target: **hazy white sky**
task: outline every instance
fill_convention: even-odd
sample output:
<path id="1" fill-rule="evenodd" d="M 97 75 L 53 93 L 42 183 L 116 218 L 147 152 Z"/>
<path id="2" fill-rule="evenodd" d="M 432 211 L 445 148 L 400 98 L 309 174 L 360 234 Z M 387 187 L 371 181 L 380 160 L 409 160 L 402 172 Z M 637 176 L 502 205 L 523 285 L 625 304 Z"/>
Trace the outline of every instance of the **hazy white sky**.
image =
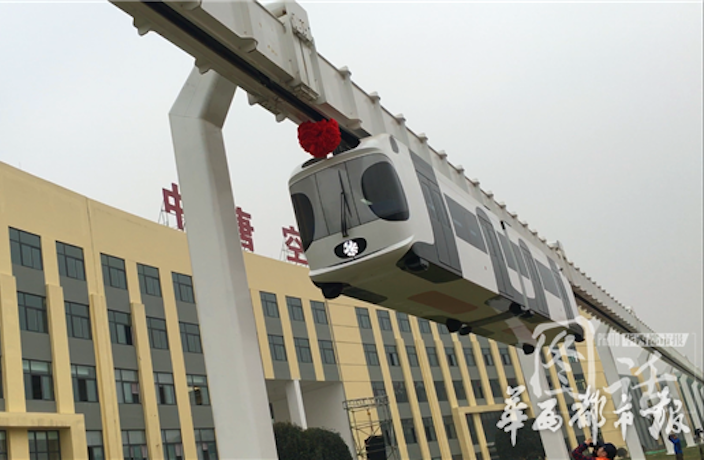
<path id="1" fill-rule="evenodd" d="M 305 3 L 318 51 L 338 67 L 349 66 L 353 80 L 368 92 L 377 91 L 391 113 L 403 113 L 411 130 L 426 133 L 433 148 L 447 150 L 450 162 L 460 165 L 548 240 L 560 239 L 569 258 L 621 302 L 634 308 L 640 318 L 658 332 L 686 332 L 692 334 L 684 351 L 701 368 L 704 319 L 702 268 L 702 3 Z M 162 189 L 177 181 L 167 114 L 193 64 L 192 58 L 154 33 L 139 38 L 128 15 L 109 3 L 4 3 L 0 0 L 0 160 L 97 200 L 152 220 L 158 220 Z M 245 93 L 238 91 L 225 128 L 236 202 L 253 215 L 255 252 L 278 259 L 282 243 L 281 227 L 295 223 L 288 196 L 287 179 L 294 166 L 309 158 L 298 146 L 293 123 L 276 123 L 272 114 L 247 104 Z"/>

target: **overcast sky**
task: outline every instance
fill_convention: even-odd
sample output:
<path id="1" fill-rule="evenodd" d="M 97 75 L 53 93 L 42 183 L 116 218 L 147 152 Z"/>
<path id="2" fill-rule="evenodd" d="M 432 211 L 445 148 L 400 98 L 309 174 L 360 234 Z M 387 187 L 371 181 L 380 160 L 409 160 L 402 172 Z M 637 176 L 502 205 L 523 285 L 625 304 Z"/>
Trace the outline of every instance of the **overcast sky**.
<path id="1" fill-rule="evenodd" d="M 459 165 L 549 241 L 560 240 L 569 258 L 656 331 L 691 333 L 685 352 L 701 369 L 704 328 L 702 268 L 702 3 L 666 3 L 491 3 L 305 3 L 318 51 L 338 67 L 349 66 L 353 80 L 368 92 L 379 92 L 382 104 L 393 113 L 403 113 L 411 130 L 426 133 L 433 148 L 447 150 L 450 162 Z M 91 198 L 151 220 L 158 220 L 162 189 L 177 181 L 167 114 L 193 64 L 193 59 L 158 35 L 138 36 L 129 16 L 107 2 L 63 4 L 4 3 L 0 0 L 0 160 Z M 245 93 L 238 91 L 224 131 L 237 204 L 253 215 L 255 252 L 278 259 L 282 244 L 281 227 L 294 224 L 286 183 L 293 167 L 309 158 L 297 145 L 295 127 L 291 122 L 276 123 L 272 114 L 247 104 Z"/>

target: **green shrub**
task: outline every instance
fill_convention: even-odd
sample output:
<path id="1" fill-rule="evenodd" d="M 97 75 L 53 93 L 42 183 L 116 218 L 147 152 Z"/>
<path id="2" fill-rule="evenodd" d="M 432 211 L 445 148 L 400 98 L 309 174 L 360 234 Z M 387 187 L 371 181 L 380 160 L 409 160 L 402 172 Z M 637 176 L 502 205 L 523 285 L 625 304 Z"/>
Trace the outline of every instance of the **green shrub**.
<path id="1" fill-rule="evenodd" d="M 338 433 L 320 428 L 310 428 L 305 431 L 298 426 L 287 422 L 275 422 L 274 431 L 279 460 L 353 460 L 348 447 Z"/>

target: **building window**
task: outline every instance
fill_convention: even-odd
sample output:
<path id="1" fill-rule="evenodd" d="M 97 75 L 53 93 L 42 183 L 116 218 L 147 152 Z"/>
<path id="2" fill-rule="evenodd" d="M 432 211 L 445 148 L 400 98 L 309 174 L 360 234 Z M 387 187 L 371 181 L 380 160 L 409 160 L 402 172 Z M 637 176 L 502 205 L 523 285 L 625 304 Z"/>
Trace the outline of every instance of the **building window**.
<path id="1" fill-rule="evenodd" d="M 46 302 L 44 297 L 26 293 L 18 292 L 18 299 L 20 326 L 21 330 L 43 333 L 48 333 Z"/>
<path id="2" fill-rule="evenodd" d="M 174 382 L 172 373 L 165 373 L 155 372 L 154 377 L 155 387 L 158 405 L 172 405 L 176 404 Z"/>
<path id="3" fill-rule="evenodd" d="M 484 361 L 486 366 L 494 366 L 494 363 L 490 348 L 483 348 L 485 347 L 481 348 Z"/>
<path id="4" fill-rule="evenodd" d="M 401 423 L 404 436 L 406 444 L 417 444 L 417 438 L 415 429 L 412 418 L 405 418 L 401 419 Z"/>
<path id="5" fill-rule="evenodd" d="M 428 400 L 426 391 L 425 386 L 423 381 L 416 381 L 415 380 L 414 385 L 416 392 L 418 402 L 427 402 Z"/>
<path id="6" fill-rule="evenodd" d="M 419 362 L 417 352 L 415 346 L 411 345 L 407 345 L 406 348 L 410 367 L 417 367 L 419 366 Z"/>
<path id="7" fill-rule="evenodd" d="M 111 343 L 126 345 L 133 345 L 131 319 L 131 314 L 112 310 L 108 310 L 108 315 L 111 339 Z"/>
<path id="8" fill-rule="evenodd" d="M 90 306 L 66 301 L 65 304 L 66 320 L 68 337 L 90 340 L 92 336 L 91 333 L 89 307 Z"/>
<path id="9" fill-rule="evenodd" d="M 393 381 L 393 385 L 394 395 L 397 403 L 409 403 L 408 395 L 404 381 Z"/>
<path id="10" fill-rule="evenodd" d="M 269 334 L 268 338 L 272 359 L 275 361 L 287 361 L 285 346 L 283 336 Z"/>
<path id="11" fill-rule="evenodd" d="M 425 432 L 426 438 L 428 442 L 437 441 L 437 438 L 433 422 L 431 417 L 423 417 L 422 419 Z"/>
<path id="12" fill-rule="evenodd" d="M 435 381 L 434 384 L 438 401 L 448 401 L 448 397 L 446 389 L 443 381 Z"/>
<path id="13" fill-rule="evenodd" d="M 503 347 L 499 347 L 499 351 L 501 362 L 502 360 L 503 365 L 511 365 L 511 360 L 508 348 Z"/>
<path id="14" fill-rule="evenodd" d="M 390 318 L 389 312 L 384 310 L 377 310 L 377 314 L 380 328 L 380 330 L 390 331 L 392 330 L 392 326 Z"/>
<path id="15" fill-rule="evenodd" d="M 304 315 L 301 300 L 298 298 L 290 297 L 286 296 L 287 307 L 288 305 L 290 319 L 293 321 L 298 321 L 305 322 Z"/>
<path id="16" fill-rule="evenodd" d="M 450 348 L 446 348 L 445 350 L 447 358 L 448 364 L 451 367 L 456 367 L 458 363 L 456 355 L 454 349 Z"/>
<path id="17" fill-rule="evenodd" d="M 579 353 L 576 349 L 576 348 L 573 342 L 568 348 L 567 346 L 566 352 L 568 357 L 568 361 L 571 363 L 578 363 L 579 361 Z"/>
<path id="18" fill-rule="evenodd" d="M 419 318 L 418 320 L 419 328 L 421 333 L 430 334 L 431 332 L 431 328 L 428 320 Z"/>
<path id="19" fill-rule="evenodd" d="M 81 280 L 85 280 L 84 257 L 82 248 L 62 243 L 57 241 L 56 243 L 59 272 L 61 276 Z"/>
<path id="20" fill-rule="evenodd" d="M 466 394 L 462 380 L 453 380 L 453 385 L 457 400 L 467 400 Z"/>
<path id="21" fill-rule="evenodd" d="M 481 382 L 480 380 L 472 380 L 472 386 L 475 397 L 475 398 L 479 399 L 483 399 L 485 398 Z"/>
<path id="22" fill-rule="evenodd" d="M 41 248 L 41 241 L 39 236 L 34 234 L 15 229 L 10 227 L 9 229 L 11 252 L 11 260 L 13 264 L 19 265 L 39 270 L 43 270 Z"/>
<path id="23" fill-rule="evenodd" d="M 176 299 L 177 300 L 188 303 L 195 303 L 195 301 L 192 278 L 193 277 L 173 272 L 172 273 L 173 286 Z"/>
<path id="24" fill-rule="evenodd" d="M 429 366 L 434 367 L 435 367 L 439 366 L 439 362 L 437 354 L 436 347 L 426 347 L 426 349 L 428 357 Z"/>
<path id="25" fill-rule="evenodd" d="M 141 293 L 158 297 L 161 297 L 161 293 L 159 272 L 158 268 L 140 264 L 137 264 L 139 284 Z"/>
<path id="26" fill-rule="evenodd" d="M 183 352 L 198 353 L 202 353 L 202 349 L 199 326 L 198 324 L 180 322 L 179 325 Z"/>
<path id="27" fill-rule="evenodd" d="M 586 381 L 583 374 L 574 374 L 575 382 L 577 389 L 581 392 L 586 391 Z"/>
<path id="28" fill-rule="evenodd" d="M 192 405 L 210 405 L 209 390 L 208 391 L 207 377 L 204 375 L 193 375 L 187 374 L 186 376 L 187 384 L 189 388 L 189 398 Z"/>
<path id="29" fill-rule="evenodd" d="M 328 320 L 324 302 L 314 301 L 310 302 L 314 320 L 316 324 L 328 325 Z"/>
<path id="30" fill-rule="evenodd" d="M 86 439 L 88 451 L 88 460 L 105 460 L 102 435 L 102 431 L 97 431 L 86 431 Z"/>
<path id="31" fill-rule="evenodd" d="M 169 349 L 167 332 L 165 319 L 146 317 L 151 347 L 155 349 L 162 349 L 167 350 Z"/>
<path id="32" fill-rule="evenodd" d="M 335 353 L 332 341 L 326 340 L 319 340 L 320 351 L 323 364 L 336 364 L 336 360 Z"/>
<path id="33" fill-rule="evenodd" d="M 195 438 L 197 446 L 198 460 L 218 460 L 216 440 L 214 429 L 211 428 L 207 429 L 195 429 Z"/>
<path id="34" fill-rule="evenodd" d="M 26 399 L 31 400 L 54 400 L 53 381 L 51 363 L 49 362 L 30 360 L 23 359 L 23 365 L 25 392 Z"/>
<path id="35" fill-rule="evenodd" d="M 58 431 L 28 431 L 30 460 L 42 460 L 46 459 L 57 460 L 61 460 L 61 452 Z"/>
<path id="36" fill-rule="evenodd" d="M 443 423 L 445 430 L 446 435 L 448 439 L 457 439 L 457 434 L 455 426 L 452 415 L 444 415 L 443 418 Z"/>
<path id="37" fill-rule="evenodd" d="M 472 348 L 463 348 L 463 350 L 466 362 L 468 366 L 472 367 L 476 367 L 476 362 L 474 357 L 473 350 Z"/>
<path id="38" fill-rule="evenodd" d="M 96 371 L 94 366 L 71 365 L 71 369 L 73 382 L 74 401 L 79 402 L 98 402 L 98 395 L 96 375 Z"/>
<path id="39" fill-rule="evenodd" d="M 358 323 L 360 329 L 370 329 L 372 328 L 369 314 L 368 309 L 359 307 L 355 307 L 356 314 Z"/>
<path id="40" fill-rule="evenodd" d="M 309 341 L 307 338 L 294 338 L 294 342 L 297 358 L 299 363 L 313 363 L 312 356 Z"/>
<path id="41" fill-rule="evenodd" d="M 379 366 L 380 364 L 375 344 L 363 344 L 363 347 L 366 360 L 368 366 Z"/>
<path id="42" fill-rule="evenodd" d="M 275 294 L 264 292 L 260 292 L 260 297 L 265 317 L 279 318 L 279 314 L 277 300 Z"/>
<path id="43" fill-rule="evenodd" d="M 400 364 L 399 358 L 396 346 L 392 345 L 386 345 L 384 346 L 387 357 L 388 365 L 391 366 L 399 366 Z"/>
<path id="44" fill-rule="evenodd" d="M 448 335 L 450 334 L 449 330 L 446 325 L 442 324 L 437 324 L 438 331 L 440 335 Z"/>
<path id="45" fill-rule="evenodd" d="M 379 397 L 386 396 L 387 392 L 386 394 L 385 386 L 383 381 L 372 381 L 371 383 L 373 395 L 375 397 Z"/>
<path id="46" fill-rule="evenodd" d="M 405 313 L 397 312 L 397 319 L 400 331 L 403 332 L 411 332 L 411 328 L 409 319 L 407 314 Z"/>
<path id="47" fill-rule="evenodd" d="M 183 450 L 180 429 L 172 429 L 170 430 L 162 430 L 162 437 L 164 452 L 164 460 L 183 460 Z"/>
<path id="48" fill-rule="evenodd" d="M 117 389 L 117 395 L 118 403 L 127 404 L 140 404 L 140 391 L 138 375 L 137 371 L 120 369 L 115 369 L 115 374 Z"/>
<path id="49" fill-rule="evenodd" d="M 123 430 L 122 434 L 123 452 L 124 460 L 144 460 L 148 459 L 148 451 L 146 442 L 145 431 L 143 430 Z"/>
<path id="50" fill-rule="evenodd" d="M 507 385 L 511 387 L 511 388 L 515 388 L 518 386 L 518 382 L 517 379 L 513 377 L 509 377 L 508 379 L 507 377 Z"/>
<path id="51" fill-rule="evenodd" d="M 4 431 L 0 431 L 0 460 L 8 460 L 8 452 L 7 445 L 6 432 Z"/>
<path id="52" fill-rule="evenodd" d="M 101 261 L 104 283 L 105 285 L 121 289 L 127 289 L 125 264 L 123 259 L 118 258 L 104 254 L 101 254 Z"/>

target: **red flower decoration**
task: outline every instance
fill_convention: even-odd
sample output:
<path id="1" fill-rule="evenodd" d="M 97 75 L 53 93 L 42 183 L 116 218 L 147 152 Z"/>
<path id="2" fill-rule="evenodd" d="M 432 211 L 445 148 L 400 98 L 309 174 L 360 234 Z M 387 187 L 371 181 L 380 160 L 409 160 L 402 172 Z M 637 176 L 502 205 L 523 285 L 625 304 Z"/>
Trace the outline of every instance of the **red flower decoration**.
<path id="1" fill-rule="evenodd" d="M 335 150 L 341 141 L 341 137 L 338 123 L 333 119 L 328 120 L 323 120 L 316 122 L 305 122 L 299 125 L 298 130 L 298 136 L 299 142 L 302 148 L 316 158 L 324 158 L 329 153 Z"/>

